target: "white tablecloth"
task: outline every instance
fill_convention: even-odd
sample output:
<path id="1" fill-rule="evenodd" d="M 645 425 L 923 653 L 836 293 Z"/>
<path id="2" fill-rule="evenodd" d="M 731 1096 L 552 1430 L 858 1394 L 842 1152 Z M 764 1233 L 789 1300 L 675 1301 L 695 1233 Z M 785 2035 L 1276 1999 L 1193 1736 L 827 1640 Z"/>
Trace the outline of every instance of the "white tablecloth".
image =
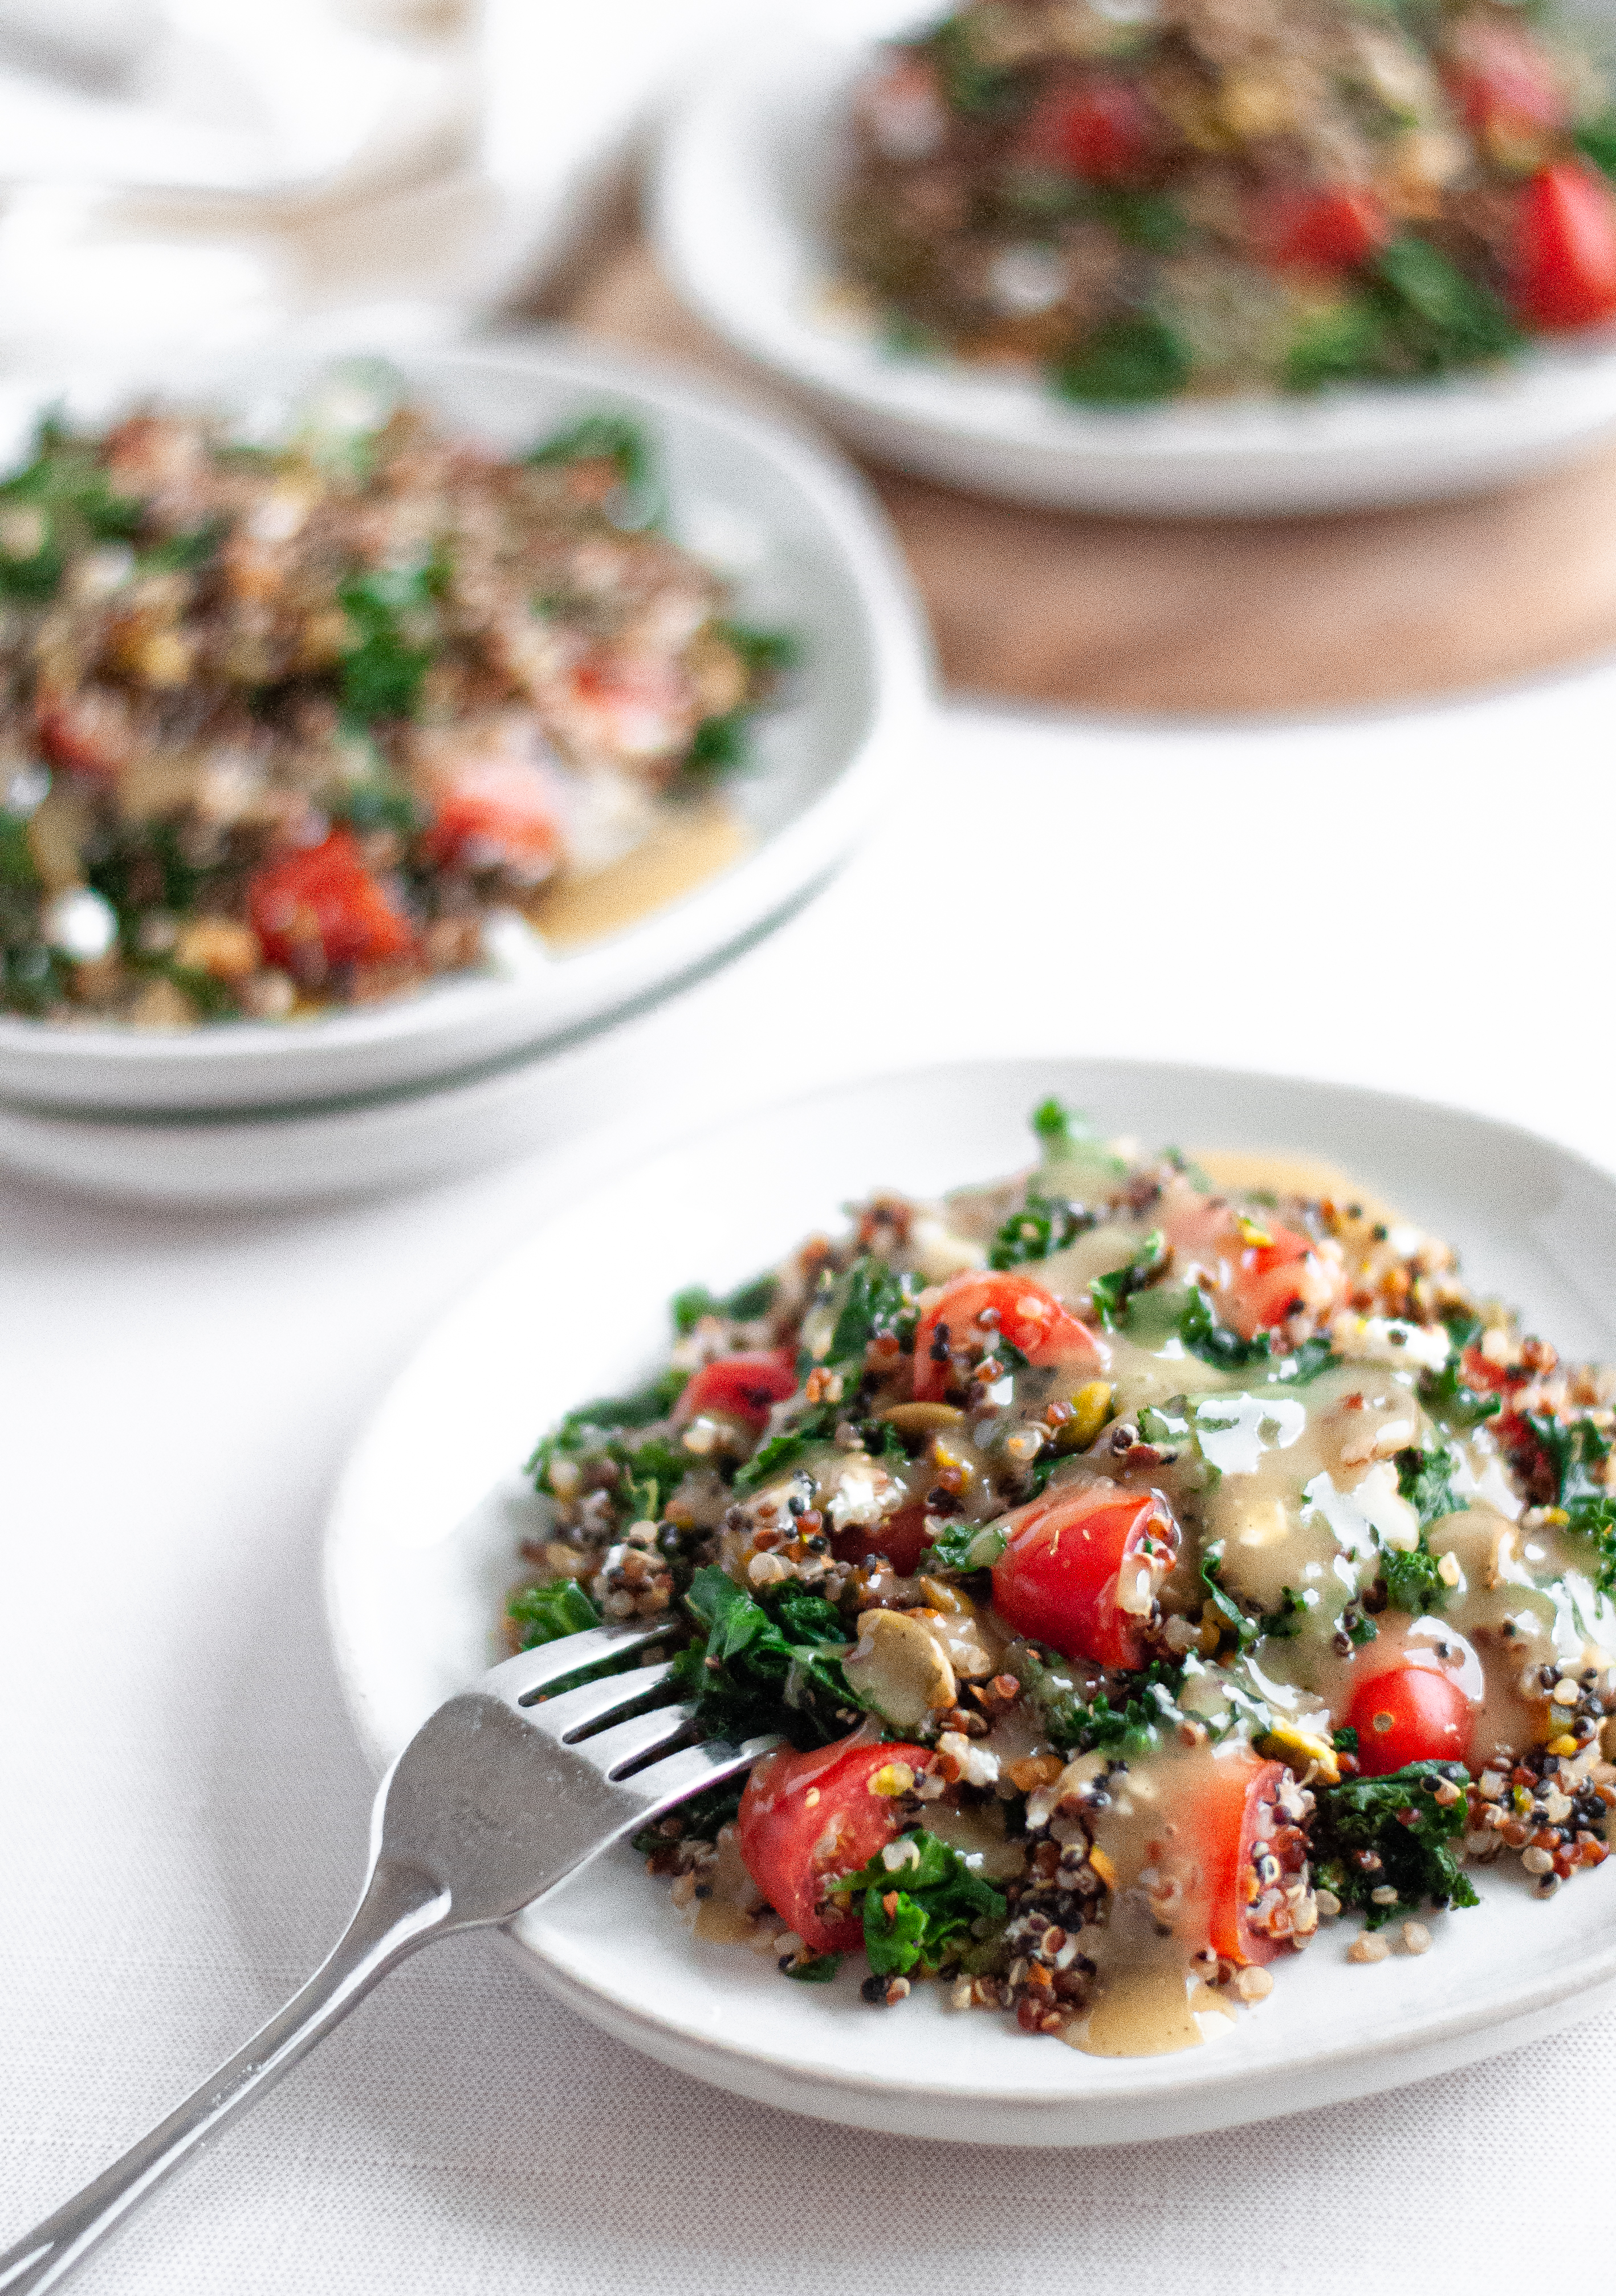
<path id="1" fill-rule="evenodd" d="M 443 1303 L 626 1140 L 622 1128 L 447 1187 L 343 1210 L 190 1218 L 100 1209 L 0 1179 L 4 1587 L 0 1638 L 0 2243 L 69 2193 L 234 2047 L 324 1952 L 357 1887 L 369 1793 L 323 1643 L 317 1568 L 323 1505 L 354 1428 Z M 1616 2091 L 1616 2018 L 1381 2100 L 1171 2145 L 1073 2154 L 977 2152 L 845 2132 L 736 2102 L 639 2060 L 549 2002 L 485 1939 L 424 1955 L 88 2266 L 78 2285 L 134 2296 L 932 2296 L 942 2288 L 1226 2296 L 1288 2277 L 1312 2296 L 1448 2286 L 1472 2296 L 1601 2267 Z M 1303 732 L 1082 729 L 958 710 L 943 725 L 906 808 L 823 899 L 730 972 L 579 1059 L 557 1114 L 611 1118 L 649 1144 L 755 1095 L 886 1063 L 995 1049 L 1131 1052 L 1305 1068 L 1503 1111 L 1616 1161 L 1616 1103 L 1606 1048 L 1613 672 L 1431 718 Z"/>

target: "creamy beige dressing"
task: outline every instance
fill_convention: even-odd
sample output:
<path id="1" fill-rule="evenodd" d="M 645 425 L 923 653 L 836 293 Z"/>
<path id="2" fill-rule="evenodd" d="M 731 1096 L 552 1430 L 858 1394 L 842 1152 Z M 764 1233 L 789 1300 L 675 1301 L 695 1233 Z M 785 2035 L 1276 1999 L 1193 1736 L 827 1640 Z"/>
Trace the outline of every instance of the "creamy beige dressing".
<path id="1" fill-rule="evenodd" d="M 661 816 L 645 841 L 606 867 L 587 874 L 567 874 L 546 884 L 527 906 L 529 920 L 548 945 L 563 949 L 585 945 L 627 928 L 642 917 L 677 900 L 737 861 L 754 842 L 751 828 L 723 797 L 715 796 Z"/>

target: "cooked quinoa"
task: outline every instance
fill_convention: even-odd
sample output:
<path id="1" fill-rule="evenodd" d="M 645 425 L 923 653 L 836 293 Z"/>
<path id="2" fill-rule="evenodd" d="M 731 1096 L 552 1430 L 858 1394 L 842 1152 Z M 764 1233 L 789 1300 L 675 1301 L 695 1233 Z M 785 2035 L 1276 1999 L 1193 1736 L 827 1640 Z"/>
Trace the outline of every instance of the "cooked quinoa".
<path id="1" fill-rule="evenodd" d="M 855 92 L 852 159 L 836 204 L 833 231 L 847 287 L 882 316 L 893 348 L 1038 367 L 1064 397 L 1099 404 L 1432 375 L 1505 357 L 1530 335 L 1573 331 L 1616 316 L 1616 122 L 1604 75 L 1543 11 L 1498 0 L 1144 0 L 1124 8 L 1093 0 L 972 0 L 926 32 L 889 46 Z"/>
<path id="2" fill-rule="evenodd" d="M 489 920 L 513 912 L 543 922 L 541 902 L 689 821 L 712 776 L 742 759 L 749 720 L 791 655 L 789 640 L 736 621 L 724 582 L 660 529 L 655 472 L 644 440 L 621 418 L 595 414 L 513 456 L 443 430 L 425 409 L 335 386 L 282 445 L 251 444 L 208 414 L 152 408 L 93 433 L 45 423 L 27 464 L 0 484 L 0 1011 L 170 1028 L 224 1018 L 275 1019 L 391 995 L 481 963 Z"/>
<path id="3" fill-rule="evenodd" d="M 797 1980 L 830 1980 L 846 1955 L 863 1956 L 865 1999 L 891 2006 L 919 1980 L 1096 2054 L 1193 2046 L 1203 2018 L 1263 1999 L 1276 1963 L 1344 1914 L 1362 1919 L 1349 1959 L 1428 1950 L 1430 1909 L 1475 1906 L 1467 1865 L 1507 1856 L 1539 1898 L 1602 1861 L 1616 1785 L 1616 1374 L 1571 1364 L 1463 1283 L 1451 1250 L 1319 1168 L 1217 1159 L 1226 1186 L 1180 1156 L 1125 1158 L 1052 1101 L 1034 1115 L 1040 1157 L 1031 1170 L 931 1203 L 883 1194 L 730 1297 L 681 1293 L 669 1366 L 642 1394 L 574 1412 L 530 1462 L 545 1518 L 508 1617 L 519 1648 L 606 1620 L 666 1621 L 677 1682 L 708 1734 L 783 1740 L 751 1775 L 651 1827 L 638 1845 L 705 1935 L 753 1946 Z"/>

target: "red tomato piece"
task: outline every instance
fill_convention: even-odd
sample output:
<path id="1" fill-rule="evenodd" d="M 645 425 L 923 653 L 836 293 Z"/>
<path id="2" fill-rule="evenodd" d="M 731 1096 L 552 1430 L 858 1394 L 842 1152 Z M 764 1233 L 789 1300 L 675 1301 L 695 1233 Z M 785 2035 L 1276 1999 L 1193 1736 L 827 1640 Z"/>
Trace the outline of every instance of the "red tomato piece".
<path id="1" fill-rule="evenodd" d="M 258 870 L 248 884 L 250 916 L 271 963 L 298 974 L 349 964 L 372 964 L 407 955 L 414 941 L 414 930 L 365 863 L 357 840 L 350 830 L 336 827 L 317 845 L 291 852 Z"/>
<path id="2" fill-rule="evenodd" d="M 1514 296 L 1518 314 L 1528 325 L 1544 332 L 1573 330 L 1616 316 L 1616 192 L 1601 174 L 1581 160 L 1566 160 L 1543 169 L 1532 177 L 1522 196 L 1517 226 Z"/>
<path id="3" fill-rule="evenodd" d="M 1279 188 L 1268 193 L 1254 209 L 1251 221 L 1252 242 L 1262 259 L 1277 266 L 1299 266 L 1333 271 L 1351 269 L 1362 264 L 1386 244 L 1391 235 L 1390 217 L 1376 193 L 1364 186 L 1341 184 L 1333 186 Z"/>
<path id="4" fill-rule="evenodd" d="M 432 860 L 440 865 L 458 865 L 473 870 L 506 869 L 531 882 L 549 873 L 562 848 L 552 783 L 535 766 L 521 758 L 496 753 L 470 758 L 444 775 L 424 843 Z"/>
<path id="5" fill-rule="evenodd" d="M 1453 1677 L 1432 1667 L 1410 1664 L 1374 1675 L 1358 1688 L 1349 1710 L 1349 1725 L 1358 1733 L 1358 1767 L 1364 1775 L 1380 1777 L 1421 1760 L 1466 1760 L 1474 1723 L 1474 1708 Z"/>
<path id="6" fill-rule="evenodd" d="M 1162 1216 L 1164 1230 L 1174 1249 L 1181 1274 L 1203 1273 L 1217 1294 L 1219 1314 L 1241 1336 L 1249 1339 L 1302 1311 L 1322 1321 L 1341 1303 L 1347 1284 L 1342 1266 L 1318 1253 L 1309 1238 L 1264 1217 L 1261 1223 L 1243 1217 L 1223 1199 L 1186 1194 L 1170 1200 Z"/>
<path id="7" fill-rule="evenodd" d="M 1095 183 L 1115 185 L 1138 174 L 1148 160 L 1156 139 L 1155 116 L 1136 85 L 1119 76 L 1095 74 L 1075 87 L 1054 90 L 1038 106 L 1027 126 L 1021 147 L 1027 159 Z"/>
<path id="8" fill-rule="evenodd" d="M 862 1923 L 856 1915 L 818 1912 L 830 1882 L 865 1866 L 899 1831 L 892 1795 L 877 1792 L 875 1782 L 895 1764 L 906 1764 L 918 1776 L 932 1759 L 926 1748 L 901 1742 L 880 1744 L 852 1738 L 805 1754 L 783 1749 L 753 1768 L 742 1794 L 737 1824 L 740 1852 L 751 1879 L 775 1909 L 816 1953 L 857 1949 L 862 1939 Z"/>
<path id="9" fill-rule="evenodd" d="M 36 715 L 36 737 L 43 754 L 53 766 L 104 783 L 115 782 L 135 746 L 127 707 L 119 696 L 104 691 L 85 690 L 51 701 L 41 701 Z"/>
<path id="10" fill-rule="evenodd" d="M 916 1500 L 906 1505 L 875 1526 L 849 1526 L 833 1535 L 833 1553 L 841 1561 L 859 1562 L 868 1554 L 883 1554 L 898 1575 L 913 1574 L 930 1540 L 923 1501 Z"/>
<path id="11" fill-rule="evenodd" d="M 794 1395 L 798 1385 L 793 1349 L 781 1349 L 739 1354 L 710 1362 L 694 1374 L 679 1396 L 672 1417 L 682 1424 L 702 1414 L 718 1413 L 743 1420 L 756 1429 L 764 1426 L 773 1404 Z"/>
<path id="12" fill-rule="evenodd" d="M 1210 1945 L 1224 1958 L 1240 1966 L 1273 1960 L 1284 1941 L 1252 1927 L 1251 1913 L 1259 1893 L 1253 1871 L 1255 1848 L 1284 1775 L 1284 1765 L 1243 1753 L 1215 1759 L 1199 1778 L 1191 1821 L 1200 1852 Z"/>
<path id="13" fill-rule="evenodd" d="M 584 746 L 630 763 L 653 761 L 669 757 L 685 746 L 694 728 L 696 714 L 690 682 L 676 665 L 660 660 L 604 655 L 575 670 L 563 711 L 563 726 Z"/>
<path id="14" fill-rule="evenodd" d="M 1467 124 L 1500 157 L 1508 158 L 1511 148 L 1537 142 L 1564 128 L 1570 119 L 1569 91 L 1553 59 L 1523 27 L 1478 17 L 1461 26 L 1454 37 L 1445 76 Z"/>
<path id="15" fill-rule="evenodd" d="M 984 1337 L 995 1326 L 980 1323 L 984 1312 L 997 1316 L 997 1329 L 1032 1364 L 1045 1365 L 1066 1361 L 1083 1367 L 1103 1367 L 1106 1359 L 1096 1336 L 1049 1291 L 1013 1272 L 958 1275 L 945 1284 L 917 1325 L 914 1354 L 914 1391 L 916 1400 L 940 1400 L 947 1390 L 948 1364 L 933 1348 Z M 948 1340 L 939 1342 L 945 1328 Z"/>
<path id="16" fill-rule="evenodd" d="M 1069 1658 L 1086 1658 L 1103 1666 L 1133 1669 L 1146 1663 L 1143 1633 L 1160 1583 L 1170 1568 L 1179 1544 L 1179 1529 L 1164 1500 L 1155 1494 L 1128 1491 L 1107 1480 L 1077 1488 L 1059 1489 L 1003 1519 L 1008 1544 L 993 1571 L 995 1608 L 1016 1633 L 1052 1645 Z"/>

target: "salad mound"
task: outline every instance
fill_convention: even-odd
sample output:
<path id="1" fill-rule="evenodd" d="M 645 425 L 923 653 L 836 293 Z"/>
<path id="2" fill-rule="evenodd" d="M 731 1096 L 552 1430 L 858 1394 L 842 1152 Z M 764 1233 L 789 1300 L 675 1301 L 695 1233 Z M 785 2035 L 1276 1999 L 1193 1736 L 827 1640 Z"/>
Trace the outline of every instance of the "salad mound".
<path id="1" fill-rule="evenodd" d="M 846 1956 L 864 1956 L 865 1998 L 893 2005 L 921 1978 L 1094 2054 L 1146 2054 L 1202 2040 L 1202 2023 L 1271 1989 L 1270 1964 L 1315 1945 L 1322 1923 L 1358 1915 L 1352 1960 L 1427 1948 L 1429 1909 L 1477 1905 L 1467 1866 L 1509 1854 L 1541 1898 L 1603 1860 L 1616 1784 L 1616 1373 L 1563 1363 L 1505 1308 L 1471 1296 L 1448 1249 L 1337 1177 L 1276 1162 L 1224 1188 L 1176 1151 L 1144 1160 L 1113 1151 L 1054 1101 L 1033 1116 L 1040 1155 L 1030 1170 L 930 1203 L 886 1193 L 733 1294 L 680 1293 L 669 1366 L 639 1395 L 585 1406 L 541 1441 L 530 1464 L 545 1518 L 508 1618 L 519 1648 L 608 1620 L 666 1620 L 677 1680 L 707 1734 L 782 1737 L 745 1783 L 684 1806 L 637 1841 L 703 1934 L 755 1945 L 797 1980 L 829 1981 Z"/>
<path id="2" fill-rule="evenodd" d="M 666 880 L 638 905 L 669 898 L 740 849 L 742 832 L 704 791 L 745 757 L 750 721 L 793 654 L 788 638 L 734 620 L 724 582 L 663 530 L 657 475 L 645 440 L 621 417 L 595 414 L 514 456 L 445 432 L 427 410 L 340 379 L 314 398 L 290 439 L 266 447 L 201 414 L 147 410 L 94 434 L 45 422 L 29 461 L 0 488 L 0 1013 L 171 1028 L 234 1017 L 274 1020 L 390 996 L 483 962 L 490 927 L 521 919 L 562 942 L 622 921 L 623 892 L 600 906 L 615 865 L 655 853 Z"/>
<path id="3" fill-rule="evenodd" d="M 1616 316 L 1616 122 L 1603 75 L 1574 44 L 1515 0 L 1161 0 L 1120 8 L 1095 0 L 970 0 L 927 32 L 888 47 L 854 94 L 852 155 L 833 221 L 848 294 L 879 315 L 892 348 L 1038 367 L 1066 398 L 1100 404 L 1430 376 L 1500 359 L 1530 336 L 1579 330 Z"/>

